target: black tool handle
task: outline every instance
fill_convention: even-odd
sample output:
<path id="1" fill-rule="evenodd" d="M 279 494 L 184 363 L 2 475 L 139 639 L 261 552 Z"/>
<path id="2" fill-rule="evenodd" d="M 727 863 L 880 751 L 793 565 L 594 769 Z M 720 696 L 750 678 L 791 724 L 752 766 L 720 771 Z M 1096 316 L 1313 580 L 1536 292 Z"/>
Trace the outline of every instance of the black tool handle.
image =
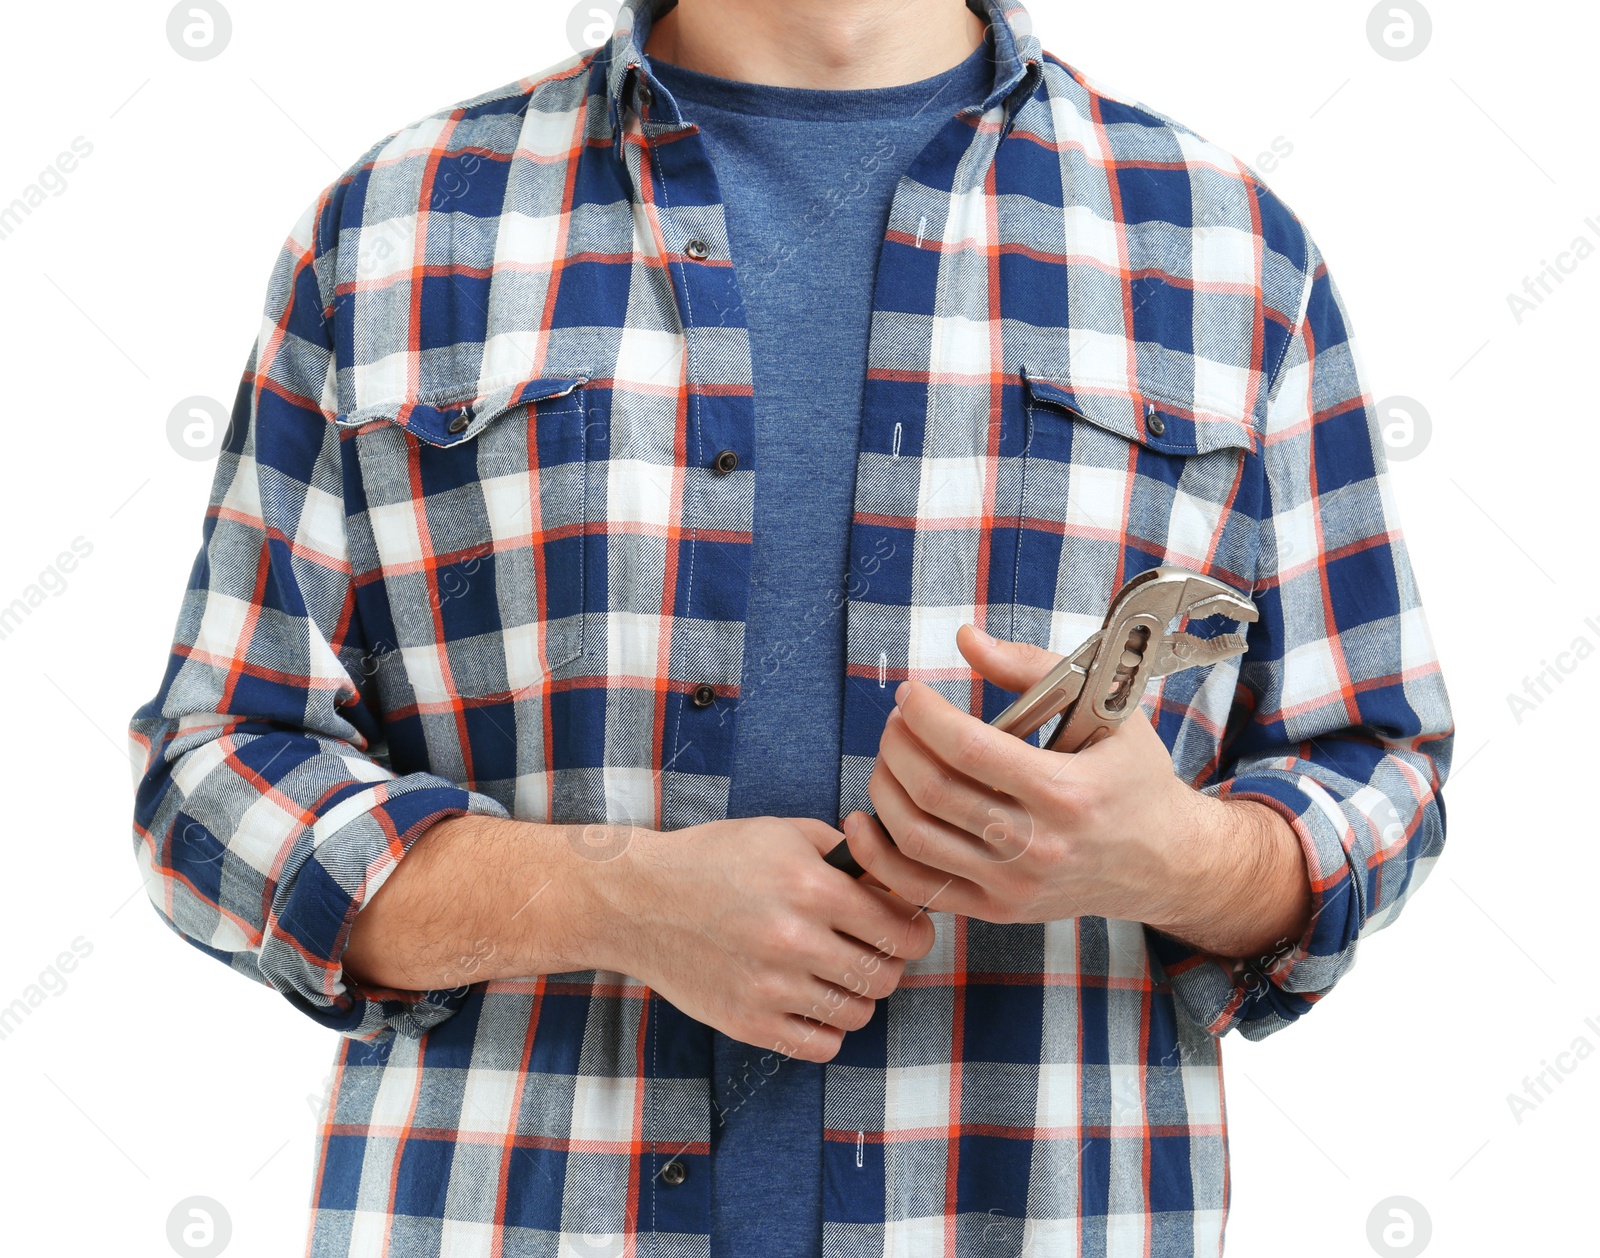
<path id="1" fill-rule="evenodd" d="M 866 871 L 856 860 L 850 850 L 846 840 L 842 840 L 824 857 L 825 863 L 848 874 L 855 879 L 865 875 Z"/>

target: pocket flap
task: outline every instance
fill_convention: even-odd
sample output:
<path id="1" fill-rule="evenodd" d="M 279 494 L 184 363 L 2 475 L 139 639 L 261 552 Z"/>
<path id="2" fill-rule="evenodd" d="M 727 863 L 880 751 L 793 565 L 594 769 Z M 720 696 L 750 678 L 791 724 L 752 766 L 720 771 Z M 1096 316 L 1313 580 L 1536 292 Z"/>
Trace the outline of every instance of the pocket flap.
<path id="1" fill-rule="evenodd" d="M 485 392 L 419 398 L 400 399 L 382 404 L 368 405 L 337 416 L 336 422 L 342 427 L 358 427 L 383 421 L 400 427 L 427 444 L 446 448 L 472 440 L 497 418 L 519 406 L 566 396 L 589 381 L 587 375 L 574 378 L 537 378 Z"/>
<path id="2" fill-rule="evenodd" d="M 1219 414 L 1172 406 L 1151 398 L 1142 398 L 1130 392 L 1075 387 L 1070 381 L 1055 380 L 1033 375 L 1024 368 L 1020 369 L 1029 399 L 1058 407 L 1083 420 L 1157 452 L 1190 456 L 1225 448 L 1238 448 L 1255 454 L 1260 438 L 1251 424 Z"/>

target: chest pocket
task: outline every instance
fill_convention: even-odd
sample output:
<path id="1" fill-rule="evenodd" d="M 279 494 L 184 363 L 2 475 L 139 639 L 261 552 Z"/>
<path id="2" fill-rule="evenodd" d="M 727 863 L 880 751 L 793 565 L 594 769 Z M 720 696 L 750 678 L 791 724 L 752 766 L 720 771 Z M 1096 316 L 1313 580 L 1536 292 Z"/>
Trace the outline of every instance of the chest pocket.
<path id="1" fill-rule="evenodd" d="M 1099 627 L 1110 599 L 1123 580 L 1158 563 L 1172 563 L 1207 572 L 1247 590 L 1253 581 L 1257 535 L 1253 512 L 1259 484 L 1258 434 L 1247 420 L 1210 415 L 1141 400 L 1129 391 L 1092 390 L 1024 372 L 1023 450 L 1018 507 L 1016 612 L 1018 637 L 1062 651 Z"/>
<path id="2" fill-rule="evenodd" d="M 353 459 L 346 454 L 347 480 L 356 476 L 363 508 L 350 517 L 351 550 L 365 635 L 386 658 L 375 676 L 387 710 L 446 711 L 462 699 L 512 699 L 536 689 L 583 654 L 588 571 L 589 463 L 585 378 L 533 379 L 479 398 L 412 400 L 341 414 L 338 423 L 353 429 Z"/>

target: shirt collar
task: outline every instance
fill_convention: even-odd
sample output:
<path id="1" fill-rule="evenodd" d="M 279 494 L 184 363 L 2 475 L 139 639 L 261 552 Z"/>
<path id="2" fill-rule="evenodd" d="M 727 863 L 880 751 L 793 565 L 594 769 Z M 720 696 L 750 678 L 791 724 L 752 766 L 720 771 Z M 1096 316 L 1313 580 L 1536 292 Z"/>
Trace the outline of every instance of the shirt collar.
<path id="1" fill-rule="evenodd" d="M 1017 108 L 1032 92 L 1041 69 L 1042 51 L 1026 9 L 1016 0 L 966 0 L 969 8 L 987 21 L 994 44 L 996 69 L 993 87 L 980 108 L 984 114 L 1000 105 L 1005 113 L 1002 133 L 1008 131 Z M 629 108 L 638 112 L 647 102 L 640 94 L 668 103 L 667 93 L 646 84 L 646 63 L 643 51 L 655 19 L 675 5 L 676 0 L 625 0 L 619 11 L 610 40 L 596 56 L 603 64 L 608 96 L 609 119 L 614 140 L 620 141 L 622 120 Z M 657 110 L 651 122 L 670 128 L 683 125 L 673 105 L 664 112 Z"/>

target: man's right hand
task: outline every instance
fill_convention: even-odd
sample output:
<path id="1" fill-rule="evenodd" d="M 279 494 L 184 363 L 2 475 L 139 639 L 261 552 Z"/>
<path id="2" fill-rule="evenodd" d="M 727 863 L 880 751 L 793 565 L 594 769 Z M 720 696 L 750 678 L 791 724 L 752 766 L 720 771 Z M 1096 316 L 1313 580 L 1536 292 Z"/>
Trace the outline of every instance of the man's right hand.
<path id="1" fill-rule="evenodd" d="M 818 820 L 763 817 L 715 822 L 671 832 L 638 831 L 619 862 L 629 866 L 610 887 L 629 961 L 626 968 L 687 1014 L 740 1041 L 819 1063 L 835 1057 L 845 1032 L 862 1028 L 871 1019 L 876 1002 L 897 988 L 907 959 L 921 959 L 933 948 L 935 930 L 926 912 L 880 888 L 859 882 L 820 859 L 844 836 Z"/>
<path id="2" fill-rule="evenodd" d="M 821 859 L 844 836 L 824 823 L 808 819 L 751 818 L 721 821 L 670 832 L 612 826 L 563 826 L 462 816 L 437 823 L 424 833 L 356 916 L 344 962 L 348 979 L 401 991 L 429 991 L 489 980 L 591 969 L 621 972 L 639 978 L 685 1013 L 740 1041 L 818 1063 L 835 1057 L 845 1032 L 865 1026 L 876 1004 L 898 986 L 906 960 L 927 956 L 935 933 L 926 913 L 882 889 L 835 870 Z"/>

